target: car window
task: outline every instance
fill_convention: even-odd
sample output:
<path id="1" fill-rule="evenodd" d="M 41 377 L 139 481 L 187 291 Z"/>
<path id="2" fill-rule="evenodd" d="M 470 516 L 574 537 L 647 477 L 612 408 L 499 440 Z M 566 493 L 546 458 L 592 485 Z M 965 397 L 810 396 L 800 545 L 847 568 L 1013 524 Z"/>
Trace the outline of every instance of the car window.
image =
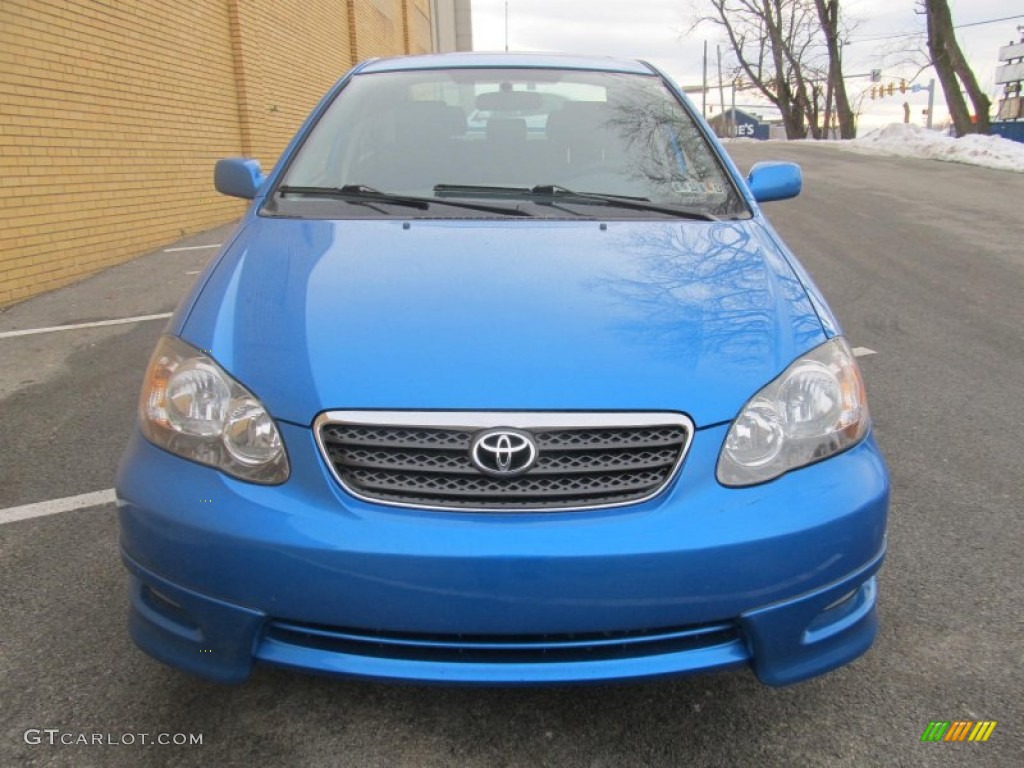
<path id="1" fill-rule="evenodd" d="M 577 192 L 635 197 L 658 203 L 698 208 L 717 215 L 746 212 L 743 202 L 691 117 L 657 76 L 585 71 L 482 68 L 391 72 L 356 75 L 335 100 L 292 160 L 282 183 L 292 187 L 342 187 L 356 185 L 396 194 L 432 196 L 438 186 L 532 188 L 539 186 L 558 186 Z"/>

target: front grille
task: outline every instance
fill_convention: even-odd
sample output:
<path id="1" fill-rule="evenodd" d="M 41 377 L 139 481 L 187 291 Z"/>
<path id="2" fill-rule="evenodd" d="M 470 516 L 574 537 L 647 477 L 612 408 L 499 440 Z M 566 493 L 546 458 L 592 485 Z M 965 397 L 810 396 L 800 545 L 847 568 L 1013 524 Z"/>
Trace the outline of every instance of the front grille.
<path id="1" fill-rule="evenodd" d="M 351 655 L 418 661 L 456 663 L 539 663 L 600 661 L 704 650 L 730 644 L 740 644 L 740 635 L 734 623 L 726 622 L 644 630 L 514 636 L 506 635 L 458 635 L 382 632 L 271 620 L 265 630 L 265 639 L 292 646 Z"/>
<path id="2" fill-rule="evenodd" d="M 427 508 L 497 510 L 578 509 L 620 505 L 648 499 L 661 492 L 677 472 L 692 436 L 692 424 L 684 415 L 672 413 L 517 413 L 336 412 L 323 415 L 315 426 L 321 450 L 344 488 L 358 497 L 384 503 Z M 471 458 L 471 449 L 477 437 L 495 429 L 509 429 L 531 437 L 536 447 L 536 460 L 525 472 L 507 477 L 481 471 Z"/>

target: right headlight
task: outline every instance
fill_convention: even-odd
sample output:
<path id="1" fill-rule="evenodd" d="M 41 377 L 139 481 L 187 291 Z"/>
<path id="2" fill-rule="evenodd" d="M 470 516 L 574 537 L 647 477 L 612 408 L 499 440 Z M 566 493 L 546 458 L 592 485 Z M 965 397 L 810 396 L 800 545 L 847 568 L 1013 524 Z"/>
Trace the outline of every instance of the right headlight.
<path id="1" fill-rule="evenodd" d="M 719 482 L 728 486 L 745 486 L 765 482 L 792 470 L 820 460 L 846 449 L 862 439 L 871 425 L 862 378 L 851 350 L 843 337 L 836 337 L 799 358 L 780 375 L 751 398 L 731 425 L 720 453 L 716 472 Z"/>
<path id="2" fill-rule="evenodd" d="M 290 469 L 281 436 L 271 415 L 256 397 L 226 372 L 211 358 L 176 337 L 162 336 L 150 361 L 139 404 L 139 425 L 144 436 L 159 447 L 182 457 L 211 466 L 241 479 L 262 484 L 279 484 L 288 478 Z"/>

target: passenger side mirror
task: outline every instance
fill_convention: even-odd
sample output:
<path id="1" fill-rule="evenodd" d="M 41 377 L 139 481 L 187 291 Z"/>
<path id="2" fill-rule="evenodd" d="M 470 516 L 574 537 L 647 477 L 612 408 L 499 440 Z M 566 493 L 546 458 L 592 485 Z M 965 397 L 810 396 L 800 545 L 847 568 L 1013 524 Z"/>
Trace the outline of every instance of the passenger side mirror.
<path id="1" fill-rule="evenodd" d="M 215 167 L 214 181 L 217 191 L 226 195 L 247 199 L 253 199 L 266 178 L 262 172 L 260 164 L 256 159 L 236 157 L 218 160 Z"/>
<path id="2" fill-rule="evenodd" d="M 748 175 L 747 182 L 754 197 L 757 202 L 765 202 L 788 199 L 795 197 L 802 191 L 802 172 L 800 166 L 794 163 L 784 162 L 759 162 L 752 167 Z"/>

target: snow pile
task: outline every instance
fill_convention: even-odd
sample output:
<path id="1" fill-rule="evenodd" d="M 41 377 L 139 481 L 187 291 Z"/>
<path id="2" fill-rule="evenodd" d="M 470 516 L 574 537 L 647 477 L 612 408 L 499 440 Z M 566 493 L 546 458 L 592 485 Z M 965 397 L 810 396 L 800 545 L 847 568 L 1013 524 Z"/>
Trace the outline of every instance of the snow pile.
<path id="1" fill-rule="evenodd" d="M 894 123 L 876 130 L 856 139 L 831 143 L 831 145 L 856 151 L 864 151 L 904 157 L 931 159 L 968 164 L 1002 170 L 1024 172 L 1024 143 L 1016 142 L 997 136 L 973 134 L 958 138 L 952 137 L 914 125 Z"/>

